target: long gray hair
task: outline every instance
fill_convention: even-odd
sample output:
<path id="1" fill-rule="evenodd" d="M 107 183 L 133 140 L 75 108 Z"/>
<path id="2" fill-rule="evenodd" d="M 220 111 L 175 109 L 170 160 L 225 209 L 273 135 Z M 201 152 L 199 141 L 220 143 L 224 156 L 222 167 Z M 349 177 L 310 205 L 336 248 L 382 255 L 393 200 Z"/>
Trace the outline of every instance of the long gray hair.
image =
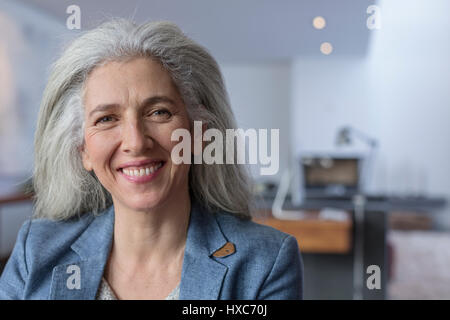
<path id="1" fill-rule="evenodd" d="M 119 61 L 136 57 L 147 57 L 158 60 L 169 73 L 184 101 L 191 121 L 200 120 L 207 122 L 209 128 L 217 128 L 225 136 L 226 129 L 236 128 L 235 122 L 219 66 L 207 50 L 190 39 L 175 25 L 169 22 L 153 22 L 137 25 L 125 19 L 113 19 L 86 33 L 74 40 L 65 50 L 60 58 L 53 64 L 49 80 L 44 92 L 39 114 L 35 139 L 35 156 L 33 178 L 33 186 L 35 194 L 35 207 L 34 216 L 58 220 L 66 219 L 88 212 L 98 213 L 112 204 L 111 195 L 101 184 L 95 175 L 85 170 L 82 164 L 80 149 L 84 142 L 84 119 L 83 96 L 85 79 L 93 69 L 108 61 Z M 206 208 L 212 211 L 223 210 L 241 217 L 248 218 L 251 206 L 252 185 L 247 167 L 236 164 L 191 165 L 189 176 L 190 194 Z"/>

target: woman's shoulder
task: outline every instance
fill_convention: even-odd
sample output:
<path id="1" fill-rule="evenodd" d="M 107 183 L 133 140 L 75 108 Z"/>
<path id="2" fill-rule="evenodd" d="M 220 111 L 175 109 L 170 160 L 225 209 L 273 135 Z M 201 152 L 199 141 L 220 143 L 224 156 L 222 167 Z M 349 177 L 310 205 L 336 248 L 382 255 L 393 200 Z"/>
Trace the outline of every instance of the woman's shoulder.
<path id="1" fill-rule="evenodd" d="M 278 251 L 283 242 L 288 238 L 292 238 L 292 236 L 269 226 L 259 224 L 249 219 L 243 219 L 226 212 L 216 213 L 216 218 L 225 236 L 232 242 L 237 242 L 242 245 L 250 246 L 255 245 L 261 246 L 262 244 L 267 250 L 272 248 L 277 251 Z"/>
<path id="2" fill-rule="evenodd" d="M 219 226 L 227 241 L 234 244 L 235 252 L 219 261 L 228 267 L 229 279 L 227 289 L 223 291 L 224 299 L 270 299 L 300 299 L 302 295 L 303 264 L 297 240 L 293 236 L 270 227 L 256 223 L 250 220 L 244 220 L 226 213 L 216 215 Z"/>
<path id="3" fill-rule="evenodd" d="M 46 257 L 48 253 L 53 255 L 69 249 L 72 244 L 86 229 L 94 219 L 96 217 L 91 213 L 85 213 L 85 214 L 65 220 L 53 220 L 45 218 L 31 218 L 24 222 L 19 232 L 18 241 L 20 237 L 28 257 L 32 259 L 40 257 Z"/>
<path id="4" fill-rule="evenodd" d="M 53 220 L 46 218 L 31 218 L 23 224 L 29 228 L 28 236 L 34 240 L 38 240 L 44 236 L 48 240 L 52 238 L 70 238 L 77 235 L 85 229 L 92 221 L 96 217 L 91 213 L 86 213 L 79 216 L 73 217 L 69 219 L 63 220 Z"/>

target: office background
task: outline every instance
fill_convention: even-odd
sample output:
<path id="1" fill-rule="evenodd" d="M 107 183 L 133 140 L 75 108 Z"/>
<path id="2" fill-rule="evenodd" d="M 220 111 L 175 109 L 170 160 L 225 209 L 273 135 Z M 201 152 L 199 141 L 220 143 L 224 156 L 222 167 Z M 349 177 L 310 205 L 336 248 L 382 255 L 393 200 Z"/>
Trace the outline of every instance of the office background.
<path id="1" fill-rule="evenodd" d="M 368 153 L 368 145 L 357 139 L 350 146 L 336 147 L 336 134 L 343 125 L 356 128 L 379 142 L 365 190 L 371 194 L 387 196 L 444 199 L 450 199 L 450 92 L 447 87 L 450 82 L 450 22 L 448 18 L 450 3 L 444 0 L 430 2 L 417 0 L 378 1 L 326 0 L 314 1 L 274 0 L 220 1 L 195 0 L 191 1 L 114 1 L 0 0 L 0 192 L 6 198 L 28 178 L 32 169 L 32 143 L 39 103 L 51 63 L 58 55 L 63 45 L 81 31 L 90 29 L 108 17 L 117 16 L 132 18 L 138 22 L 149 20 L 169 20 L 175 22 L 191 37 L 209 49 L 221 67 L 239 128 L 280 128 L 280 170 L 276 176 L 259 176 L 259 165 L 252 166 L 252 172 L 261 184 L 279 186 L 283 173 L 296 167 L 302 154 L 346 152 Z M 448 206 L 440 205 L 417 212 L 413 208 L 409 214 L 388 216 L 385 236 L 390 249 L 385 267 L 391 269 L 384 298 L 450 298 L 450 276 L 444 272 L 450 262 L 450 212 Z M 0 208 L 0 254 L 6 257 L 13 246 L 18 228 L 33 209 L 30 202 L 5 202 Z M 352 262 L 339 263 L 340 254 L 330 254 L 305 260 L 320 269 L 326 263 L 340 265 L 341 270 L 334 275 L 351 282 Z M 325 294 L 308 289 L 306 298 L 352 298 L 333 291 L 333 267 L 328 283 L 313 283 L 329 293 Z M 81 11 L 81 30 L 69 30 L 66 25 L 69 5 L 78 5 Z M 375 30 L 368 28 L 367 21 L 373 13 L 367 13 L 367 7 L 377 5 L 380 24 Z M 323 29 L 313 27 L 314 17 L 323 17 L 326 23 Z M 324 41 L 332 45 L 332 53 L 324 54 L 320 49 Z"/>

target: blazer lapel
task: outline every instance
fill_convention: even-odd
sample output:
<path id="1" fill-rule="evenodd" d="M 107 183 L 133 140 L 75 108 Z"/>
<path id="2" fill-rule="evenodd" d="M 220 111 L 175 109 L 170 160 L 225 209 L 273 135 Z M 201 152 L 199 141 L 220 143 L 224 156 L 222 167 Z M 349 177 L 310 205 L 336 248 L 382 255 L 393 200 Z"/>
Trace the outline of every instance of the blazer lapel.
<path id="1" fill-rule="evenodd" d="M 180 300 L 186 299 L 203 300 L 215 300 L 219 299 L 222 286 L 228 267 L 215 260 L 211 257 L 216 251 L 224 246 L 227 242 L 213 214 L 205 211 L 192 201 L 192 206 L 184 256 L 180 288 Z"/>
<path id="2" fill-rule="evenodd" d="M 77 299 L 86 300 L 95 298 L 109 253 L 112 242 L 114 223 L 114 211 L 112 205 L 106 212 L 95 218 L 77 240 L 73 243 L 71 247 L 78 255 L 80 259 L 75 261 L 58 265 L 53 270 L 50 294 L 50 299 L 55 299 L 59 300 L 66 299 Z"/>
<path id="3" fill-rule="evenodd" d="M 59 265 L 53 269 L 53 273 L 50 294 L 50 299 L 59 300 L 91 300 L 95 299 L 99 284 L 103 273 L 104 263 L 105 259 L 101 256 L 97 257 L 93 257 L 87 260 L 61 265 Z"/>
<path id="4" fill-rule="evenodd" d="M 180 287 L 180 299 L 216 300 L 220 298 L 220 293 L 228 267 L 215 260 L 213 254 L 222 248 L 227 252 L 229 243 L 223 234 L 214 215 L 204 210 L 193 201 L 191 211 L 183 263 Z M 80 259 L 58 265 L 53 270 L 50 294 L 49 299 L 81 299 L 86 300 L 95 298 L 104 270 L 105 265 L 111 248 L 114 226 L 114 211 L 112 205 L 106 212 L 94 219 L 87 228 L 74 243 L 71 247 L 78 255 Z"/>

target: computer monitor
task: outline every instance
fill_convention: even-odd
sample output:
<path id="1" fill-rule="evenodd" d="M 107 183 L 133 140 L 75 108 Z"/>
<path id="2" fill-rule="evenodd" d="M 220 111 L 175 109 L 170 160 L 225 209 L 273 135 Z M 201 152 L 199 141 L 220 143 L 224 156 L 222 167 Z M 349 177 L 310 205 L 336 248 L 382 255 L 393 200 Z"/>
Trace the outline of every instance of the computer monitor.
<path id="1" fill-rule="evenodd" d="M 312 198 L 351 197 L 362 190 L 362 185 L 363 181 L 362 176 L 364 162 L 365 158 L 363 154 L 347 153 L 302 153 L 300 160 L 300 175 L 301 191 L 304 198 Z"/>

